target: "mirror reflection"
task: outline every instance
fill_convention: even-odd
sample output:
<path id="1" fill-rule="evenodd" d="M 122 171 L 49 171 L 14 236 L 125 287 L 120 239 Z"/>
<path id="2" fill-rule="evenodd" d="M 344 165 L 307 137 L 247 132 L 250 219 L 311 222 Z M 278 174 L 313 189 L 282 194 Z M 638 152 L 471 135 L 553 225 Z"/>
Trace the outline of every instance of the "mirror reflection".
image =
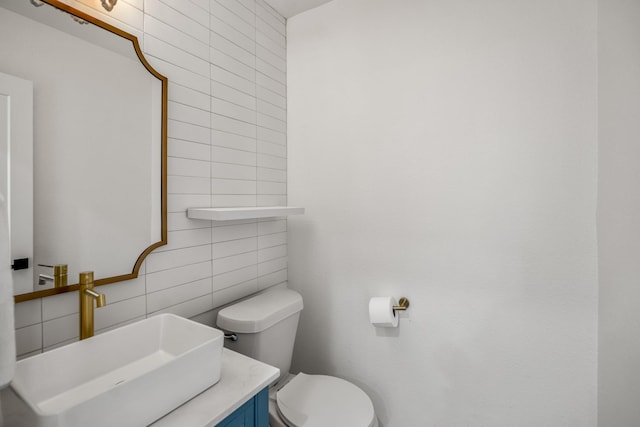
<path id="1" fill-rule="evenodd" d="M 33 143 L 33 212 L 15 212 L 10 219 L 12 246 L 21 249 L 11 254 L 15 260 L 29 258 L 28 268 L 14 270 L 14 294 L 26 294 L 64 285 L 58 265 L 68 265 L 65 278 L 68 284 L 76 283 L 80 271 L 94 270 L 98 285 L 136 277 L 142 260 L 153 248 L 166 243 L 165 173 L 166 155 L 166 79 L 155 72 L 137 53 L 131 36 L 96 20 L 76 11 L 74 17 L 47 4 L 36 7 L 30 1 L 0 0 L 0 74 L 31 82 L 33 89 L 33 141 L 8 139 L 8 179 L 11 196 L 28 189 L 29 183 L 20 183 L 11 174 L 19 171 L 23 176 L 27 161 L 15 157 L 18 153 L 12 146 Z M 14 218 L 32 215 L 33 246 L 31 253 L 23 248 L 29 244 L 12 244 L 21 237 L 13 230 Z M 0 114 L 15 118 L 11 111 L 0 110 Z M 14 197 L 8 197 L 11 210 Z M 49 294 L 61 292 L 53 289 Z"/>

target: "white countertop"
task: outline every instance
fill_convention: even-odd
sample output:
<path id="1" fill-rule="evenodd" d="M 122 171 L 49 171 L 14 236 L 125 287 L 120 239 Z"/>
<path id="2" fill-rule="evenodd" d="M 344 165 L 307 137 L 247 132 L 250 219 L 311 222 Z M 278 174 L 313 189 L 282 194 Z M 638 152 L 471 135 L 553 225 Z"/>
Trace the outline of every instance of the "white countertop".
<path id="1" fill-rule="evenodd" d="M 250 358 L 228 349 L 224 348 L 222 358 L 221 378 L 219 382 L 155 422 L 150 426 L 157 427 L 213 427 L 245 403 L 252 397 L 276 379 L 279 375 L 279 369 Z"/>

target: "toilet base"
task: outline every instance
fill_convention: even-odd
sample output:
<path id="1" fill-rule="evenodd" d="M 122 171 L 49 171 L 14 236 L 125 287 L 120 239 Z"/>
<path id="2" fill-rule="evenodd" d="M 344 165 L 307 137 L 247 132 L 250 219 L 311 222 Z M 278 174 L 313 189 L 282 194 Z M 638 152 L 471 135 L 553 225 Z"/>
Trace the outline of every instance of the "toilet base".
<path id="1" fill-rule="evenodd" d="M 277 391 L 286 385 L 289 381 L 295 377 L 295 375 L 290 373 L 286 376 L 284 376 L 275 384 L 269 387 L 269 427 L 288 427 L 279 415 L 277 407 L 276 395 Z"/>
<path id="2" fill-rule="evenodd" d="M 292 427 L 287 424 L 284 421 L 281 417 L 278 410 L 276 398 L 276 393 L 297 375 L 289 373 L 287 376 L 281 378 L 277 383 L 272 385 L 269 389 L 269 427 Z M 378 427 L 378 422 L 377 417 L 374 417 L 374 423 L 372 427 Z"/>

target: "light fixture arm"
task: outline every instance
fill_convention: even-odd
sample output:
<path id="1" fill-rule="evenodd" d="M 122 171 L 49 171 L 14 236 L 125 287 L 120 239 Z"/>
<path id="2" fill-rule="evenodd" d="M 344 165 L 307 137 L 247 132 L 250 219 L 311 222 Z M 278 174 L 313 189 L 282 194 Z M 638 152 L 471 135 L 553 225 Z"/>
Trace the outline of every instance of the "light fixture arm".
<path id="1" fill-rule="evenodd" d="M 101 0 L 101 5 L 102 3 L 103 8 L 110 12 L 111 11 L 112 11 L 117 2 L 117 0 Z"/>

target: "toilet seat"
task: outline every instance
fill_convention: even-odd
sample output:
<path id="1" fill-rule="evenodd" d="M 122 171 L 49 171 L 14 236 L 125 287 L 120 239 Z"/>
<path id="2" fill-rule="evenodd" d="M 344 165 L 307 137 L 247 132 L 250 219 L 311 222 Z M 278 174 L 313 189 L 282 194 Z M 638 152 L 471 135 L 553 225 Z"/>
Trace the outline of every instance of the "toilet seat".
<path id="1" fill-rule="evenodd" d="M 291 427 L 303 426 L 308 427 L 372 427 L 377 424 L 373 406 L 371 401 L 365 392 L 350 382 L 335 377 L 322 375 L 309 375 L 301 373 L 296 376 L 277 392 L 276 397 L 278 412 L 284 422 Z"/>

